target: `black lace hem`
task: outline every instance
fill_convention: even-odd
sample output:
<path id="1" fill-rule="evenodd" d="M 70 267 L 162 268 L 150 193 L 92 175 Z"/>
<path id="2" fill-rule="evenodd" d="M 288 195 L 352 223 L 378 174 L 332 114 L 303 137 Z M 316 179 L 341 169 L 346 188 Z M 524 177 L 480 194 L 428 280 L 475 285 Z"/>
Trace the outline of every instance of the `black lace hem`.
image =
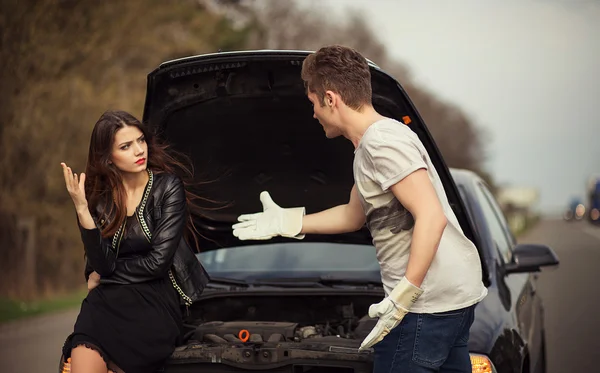
<path id="1" fill-rule="evenodd" d="M 83 346 L 89 349 L 96 351 L 101 357 L 104 361 L 108 370 L 114 364 L 107 355 L 98 344 L 92 341 L 92 338 L 90 338 L 85 335 L 79 334 L 75 334 L 68 337 L 63 346 L 62 353 L 64 361 L 70 358 L 72 350 L 79 346 Z"/>

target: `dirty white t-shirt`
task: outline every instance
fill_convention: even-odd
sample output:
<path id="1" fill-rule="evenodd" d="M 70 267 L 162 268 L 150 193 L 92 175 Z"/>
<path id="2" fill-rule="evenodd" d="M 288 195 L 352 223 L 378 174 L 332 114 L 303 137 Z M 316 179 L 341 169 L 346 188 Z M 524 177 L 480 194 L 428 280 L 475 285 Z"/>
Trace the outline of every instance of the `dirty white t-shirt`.
<path id="1" fill-rule="evenodd" d="M 424 292 L 409 311 L 417 313 L 429 313 L 449 311 L 473 305 L 483 299 L 488 292 L 482 281 L 482 269 L 477 250 L 473 243 L 464 236 L 456 217 L 449 204 L 443 186 L 426 150 L 417 135 L 405 125 L 393 119 L 385 119 L 376 122 L 367 129 L 355 151 L 354 166 L 354 176 L 360 200 L 366 215 L 366 222 L 372 236 L 381 270 L 382 281 L 387 296 L 405 274 L 410 252 L 414 222 L 413 216 L 400 203 L 389 188 L 413 172 L 421 168 L 426 169 L 439 198 L 447 218 L 448 223 L 443 233 L 437 252 L 421 286 Z"/>

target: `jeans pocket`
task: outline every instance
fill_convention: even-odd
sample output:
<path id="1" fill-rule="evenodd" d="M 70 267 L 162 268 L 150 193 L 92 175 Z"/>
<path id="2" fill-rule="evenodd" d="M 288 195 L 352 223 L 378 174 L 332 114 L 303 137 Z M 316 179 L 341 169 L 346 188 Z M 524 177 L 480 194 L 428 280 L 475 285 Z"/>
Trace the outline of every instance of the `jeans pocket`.
<path id="1" fill-rule="evenodd" d="M 429 316 L 437 318 L 451 317 L 456 316 L 463 316 L 465 312 L 464 308 L 459 310 L 454 310 L 450 311 L 427 314 Z"/>
<path id="2" fill-rule="evenodd" d="M 440 367 L 447 358 L 461 330 L 465 314 L 465 310 L 454 311 L 432 314 L 419 314 L 412 359 L 417 364 L 436 369 Z"/>

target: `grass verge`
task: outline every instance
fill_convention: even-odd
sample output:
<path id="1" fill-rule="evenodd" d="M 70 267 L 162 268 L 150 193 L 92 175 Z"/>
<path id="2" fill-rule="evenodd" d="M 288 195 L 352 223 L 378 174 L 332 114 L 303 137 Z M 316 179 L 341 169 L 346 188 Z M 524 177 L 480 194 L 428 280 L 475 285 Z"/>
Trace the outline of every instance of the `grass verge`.
<path id="1" fill-rule="evenodd" d="M 54 297 L 49 299 L 43 299 L 27 302 L 19 300 L 0 298 L 0 323 L 4 323 L 10 321 L 33 316 L 36 316 L 48 313 L 67 309 L 78 306 L 85 297 L 87 293 L 87 289 L 71 293 Z"/>

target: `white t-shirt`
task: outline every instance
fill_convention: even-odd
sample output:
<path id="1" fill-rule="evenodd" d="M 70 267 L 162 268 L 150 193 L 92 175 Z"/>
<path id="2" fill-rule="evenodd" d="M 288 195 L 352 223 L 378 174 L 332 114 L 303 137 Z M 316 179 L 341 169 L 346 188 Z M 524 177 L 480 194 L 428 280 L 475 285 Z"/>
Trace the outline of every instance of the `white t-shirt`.
<path id="1" fill-rule="evenodd" d="M 421 168 L 426 169 L 444 210 L 448 223 L 442 235 L 437 252 L 421 286 L 424 292 L 409 311 L 417 313 L 429 313 L 449 311 L 469 306 L 481 301 L 487 294 L 487 290 L 482 281 L 482 268 L 477 250 L 473 243 L 464 235 L 456 217 L 449 204 L 443 186 L 426 150 L 417 135 L 405 125 L 390 118 L 374 122 L 365 132 L 356 149 L 353 168 L 355 181 L 361 203 L 365 212 L 367 225 L 371 233 L 381 269 L 382 282 L 387 296 L 405 274 L 410 252 L 414 222 L 413 216 L 400 203 L 389 188 L 413 172 Z"/>

